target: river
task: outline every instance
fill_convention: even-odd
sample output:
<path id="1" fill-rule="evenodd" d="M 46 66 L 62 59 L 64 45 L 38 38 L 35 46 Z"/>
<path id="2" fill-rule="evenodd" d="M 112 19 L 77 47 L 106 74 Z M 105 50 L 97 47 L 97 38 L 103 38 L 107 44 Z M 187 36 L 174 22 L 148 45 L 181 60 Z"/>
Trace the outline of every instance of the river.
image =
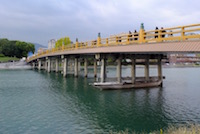
<path id="1" fill-rule="evenodd" d="M 163 88 L 159 88 L 128 90 L 117 90 L 101 91 L 87 84 L 95 81 L 92 77 L 92 70 L 89 70 L 90 74 L 88 80 L 81 76 L 79 78 L 75 78 L 71 75 L 64 79 L 61 74 L 51 73 L 49 74 L 43 71 L 23 70 L 0 70 L 0 133 L 7 134 L 13 133 L 28 134 L 33 134 L 37 133 L 44 134 L 58 133 L 65 134 L 72 134 L 79 133 L 83 134 L 94 133 L 108 133 L 110 130 L 114 132 L 128 129 L 129 131 L 142 132 L 148 132 L 161 129 L 164 129 L 171 125 L 176 126 L 184 124 L 200 124 L 200 68 L 163 68 L 163 75 L 167 77 L 164 81 Z M 123 76 L 127 76 L 130 75 L 130 68 L 123 68 Z M 108 69 L 108 76 L 115 76 L 115 69 Z M 137 68 L 137 76 L 143 75 L 143 68 Z M 156 74 L 156 69 L 151 68 L 151 75 Z"/>

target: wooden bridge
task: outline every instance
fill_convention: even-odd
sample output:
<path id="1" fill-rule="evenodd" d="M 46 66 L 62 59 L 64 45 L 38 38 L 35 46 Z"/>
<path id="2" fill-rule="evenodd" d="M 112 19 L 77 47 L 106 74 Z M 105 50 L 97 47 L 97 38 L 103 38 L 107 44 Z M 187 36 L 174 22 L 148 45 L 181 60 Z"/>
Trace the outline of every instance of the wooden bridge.
<path id="1" fill-rule="evenodd" d="M 142 23 L 141 27 L 139 32 L 131 32 L 124 34 L 115 35 L 108 38 L 102 38 L 99 32 L 97 39 L 90 41 L 82 42 L 78 42 L 78 38 L 75 44 L 59 47 L 61 48 L 55 48 L 41 52 L 29 58 L 28 58 L 27 62 L 32 64 L 35 69 L 35 65 L 39 70 L 43 68 L 49 72 L 54 68 L 57 73 L 59 70 L 59 62 L 62 63 L 62 67 L 63 76 L 67 75 L 68 66 L 69 66 L 68 62 L 73 60 L 74 71 L 74 75 L 78 77 L 78 68 L 79 62 L 84 61 L 84 68 L 85 76 L 87 77 L 88 58 L 92 56 L 94 68 L 94 76 L 97 77 L 97 64 L 101 65 L 101 69 L 100 82 L 94 84 L 103 88 L 127 88 L 146 87 L 162 85 L 162 66 L 161 62 L 165 55 L 169 53 L 200 53 L 200 24 L 195 24 L 191 25 L 181 26 L 170 28 L 160 29 L 145 31 Z M 113 64 L 117 64 L 117 78 L 115 83 L 108 83 L 106 76 L 106 61 L 110 56 L 113 60 Z M 131 79 L 126 81 L 122 78 L 121 69 L 122 63 L 122 59 L 129 59 L 131 67 Z M 145 74 L 143 79 L 136 77 L 136 65 L 144 65 L 145 70 Z M 157 78 L 149 76 L 149 65 L 158 65 L 158 74 Z"/>

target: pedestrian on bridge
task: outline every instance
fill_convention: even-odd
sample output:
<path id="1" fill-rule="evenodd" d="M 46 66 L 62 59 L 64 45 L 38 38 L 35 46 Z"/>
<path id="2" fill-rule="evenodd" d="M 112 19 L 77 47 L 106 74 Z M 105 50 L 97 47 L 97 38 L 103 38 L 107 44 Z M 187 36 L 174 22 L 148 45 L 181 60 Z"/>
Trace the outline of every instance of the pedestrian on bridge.
<path id="1" fill-rule="evenodd" d="M 138 35 L 138 33 L 135 29 L 134 34 L 134 40 L 138 40 L 139 33 Z"/>
<path id="2" fill-rule="evenodd" d="M 159 30 L 157 26 L 155 29 L 155 38 L 158 38 L 158 30 Z"/>
<path id="3" fill-rule="evenodd" d="M 162 35 L 161 36 L 163 39 L 165 36 L 165 34 L 162 34 L 167 32 L 162 28 L 164 27 L 161 27 L 161 31 Z"/>

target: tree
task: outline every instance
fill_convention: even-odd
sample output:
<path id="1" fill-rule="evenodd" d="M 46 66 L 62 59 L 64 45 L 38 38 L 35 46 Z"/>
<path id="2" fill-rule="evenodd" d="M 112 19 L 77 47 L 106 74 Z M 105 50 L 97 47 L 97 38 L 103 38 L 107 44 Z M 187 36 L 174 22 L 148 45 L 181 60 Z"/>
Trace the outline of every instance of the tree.
<path id="1" fill-rule="evenodd" d="M 71 41 L 69 37 L 62 37 L 64 38 L 59 38 L 61 39 L 57 40 L 55 47 L 56 48 L 62 47 L 62 45 L 66 46 L 72 43 L 71 42 Z"/>
<path id="2" fill-rule="evenodd" d="M 21 58 L 23 57 L 27 57 L 28 52 L 30 52 L 30 51 L 34 53 L 35 49 L 35 46 L 33 44 L 20 41 L 10 41 L 7 39 L 0 39 L 0 54 L 2 54 L 6 56 L 13 57 Z"/>

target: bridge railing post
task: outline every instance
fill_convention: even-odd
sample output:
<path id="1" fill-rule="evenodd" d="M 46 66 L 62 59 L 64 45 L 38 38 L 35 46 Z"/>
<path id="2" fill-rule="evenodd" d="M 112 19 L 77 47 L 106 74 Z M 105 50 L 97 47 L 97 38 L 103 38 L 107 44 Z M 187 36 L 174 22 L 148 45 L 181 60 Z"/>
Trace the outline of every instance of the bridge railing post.
<path id="1" fill-rule="evenodd" d="M 80 47 L 82 50 L 83 44 L 83 42 L 80 42 Z"/>
<path id="2" fill-rule="evenodd" d="M 116 45 L 119 45 L 119 41 L 120 37 L 116 36 Z"/>
<path id="3" fill-rule="evenodd" d="M 78 38 L 76 38 L 76 41 L 75 48 L 78 49 L 78 43 L 79 45 L 78 41 Z"/>
<path id="4" fill-rule="evenodd" d="M 157 42 L 161 42 L 162 41 L 161 34 L 162 33 L 161 30 L 158 30 L 158 38 Z"/>
<path id="5" fill-rule="evenodd" d="M 145 41 L 144 37 L 145 35 L 144 26 L 142 22 L 141 25 L 139 33 L 139 43 L 144 43 Z"/>
<path id="6" fill-rule="evenodd" d="M 86 48 L 88 48 L 88 42 L 86 42 L 85 47 Z"/>
<path id="7" fill-rule="evenodd" d="M 97 47 L 101 46 L 101 36 L 99 32 L 98 34 L 97 43 Z"/>
<path id="8" fill-rule="evenodd" d="M 127 44 L 130 44 L 130 35 L 128 33 L 127 38 Z"/>
<path id="9" fill-rule="evenodd" d="M 184 40 L 185 40 L 185 28 L 183 26 L 181 29 L 181 39 Z"/>
<path id="10" fill-rule="evenodd" d="M 108 38 L 106 38 L 106 46 L 108 46 L 109 40 L 108 42 Z"/>

